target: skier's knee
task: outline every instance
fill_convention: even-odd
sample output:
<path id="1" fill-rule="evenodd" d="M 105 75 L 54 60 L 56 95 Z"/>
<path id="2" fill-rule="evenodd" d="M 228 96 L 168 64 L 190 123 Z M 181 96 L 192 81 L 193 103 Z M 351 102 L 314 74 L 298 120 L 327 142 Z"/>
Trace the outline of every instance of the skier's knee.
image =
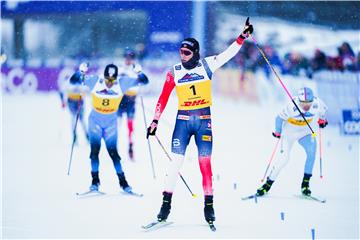
<path id="1" fill-rule="evenodd" d="M 91 144 L 91 148 L 90 157 L 91 159 L 98 158 L 98 157 L 100 150 L 100 145 L 96 144 Z"/>

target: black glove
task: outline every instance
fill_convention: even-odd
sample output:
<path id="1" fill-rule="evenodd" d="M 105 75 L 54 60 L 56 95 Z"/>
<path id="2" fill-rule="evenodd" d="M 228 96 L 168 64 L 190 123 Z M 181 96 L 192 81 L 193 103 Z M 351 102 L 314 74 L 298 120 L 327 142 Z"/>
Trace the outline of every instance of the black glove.
<path id="1" fill-rule="evenodd" d="M 139 73 L 138 75 L 138 79 L 139 83 L 143 84 L 144 85 L 148 84 L 149 82 L 148 77 L 143 73 Z"/>
<path id="2" fill-rule="evenodd" d="M 272 135 L 276 138 L 280 138 L 281 137 L 281 133 L 273 132 L 272 131 Z"/>
<path id="3" fill-rule="evenodd" d="M 147 139 L 148 139 L 150 135 L 154 136 L 156 132 L 158 123 L 158 120 L 154 119 L 150 125 L 147 129 L 147 137 L 146 135 Z"/>
<path id="4" fill-rule="evenodd" d="M 254 25 L 250 24 L 249 20 L 249 16 L 246 21 L 245 26 L 243 31 L 239 37 L 240 38 L 245 39 L 249 37 L 250 36 L 248 35 L 253 33 L 253 26 Z"/>
<path id="5" fill-rule="evenodd" d="M 320 128 L 324 128 L 328 125 L 328 121 L 325 119 L 319 119 L 318 122 L 318 124 Z"/>

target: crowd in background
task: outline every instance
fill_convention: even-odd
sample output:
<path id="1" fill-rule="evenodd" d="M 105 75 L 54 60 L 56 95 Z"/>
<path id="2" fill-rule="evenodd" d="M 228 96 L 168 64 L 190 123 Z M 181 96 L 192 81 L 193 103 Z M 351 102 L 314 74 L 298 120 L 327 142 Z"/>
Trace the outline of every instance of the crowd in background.
<path id="1" fill-rule="evenodd" d="M 280 74 L 304 75 L 312 79 L 312 76 L 315 72 L 323 70 L 338 71 L 360 71 L 360 51 L 356 56 L 349 43 L 344 42 L 337 49 L 337 56 L 327 56 L 324 52 L 319 49 L 315 49 L 313 57 L 308 58 L 298 52 L 287 52 L 283 58 L 280 57 L 275 48 L 270 45 L 261 46 L 265 54 L 272 65 L 279 70 Z M 240 65 L 240 68 L 245 71 L 250 71 L 254 72 L 261 69 L 265 72 L 266 76 L 270 76 L 271 70 L 266 62 L 254 44 L 245 42 L 240 52 L 236 56 L 234 60 L 236 65 Z"/>

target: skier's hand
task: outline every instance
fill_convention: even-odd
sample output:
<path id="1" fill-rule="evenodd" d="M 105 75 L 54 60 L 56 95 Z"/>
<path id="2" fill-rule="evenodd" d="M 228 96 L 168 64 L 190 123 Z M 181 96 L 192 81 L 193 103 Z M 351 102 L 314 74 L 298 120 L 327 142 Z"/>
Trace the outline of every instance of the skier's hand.
<path id="1" fill-rule="evenodd" d="M 278 138 L 282 137 L 281 136 L 281 133 L 273 132 L 272 133 L 273 137 Z"/>
<path id="2" fill-rule="evenodd" d="M 328 125 L 328 121 L 325 119 L 319 119 L 318 122 L 318 124 L 320 128 L 324 128 Z"/>
<path id="3" fill-rule="evenodd" d="M 79 68 L 80 72 L 84 74 L 88 71 L 89 63 L 84 62 L 80 64 Z"/>
<path id="4" fill-rule="evenodd" d="M 242 33 L 240 34 L 239 38 L 245 39 L 249 37 L 250 33 L 251 35 L 253 31 L 253 26 L 254 25 L 250 24 L 249 20 L 249 16 L 246 21 L 245 26 Z"/>
<path id="5" fill-rule="evenodd" d="M 158 120 L 154 119 L 150 125 L 147 129 L 147 139 L 148 139 L 150 135 L 154 136 L 156 132 L 158 123 Z"/>

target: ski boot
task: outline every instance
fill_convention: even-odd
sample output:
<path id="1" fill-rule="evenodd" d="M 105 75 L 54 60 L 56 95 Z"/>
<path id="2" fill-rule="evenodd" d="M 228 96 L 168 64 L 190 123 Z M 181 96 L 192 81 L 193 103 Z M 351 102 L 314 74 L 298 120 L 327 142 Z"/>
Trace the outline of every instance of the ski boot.
<path id="1" fill-rule="evenodd" d="M 117 173 L 119 179 L 119 183 L 122 189 L 126 192 L 131 192 L 132 190 L 132 188 L 131 188 L 126 180 L 124 173 Z"/>
<path id="2" fill-rule="evenodd" d="M 92 180 L 92 181 L 91 185 L 89 189 L 91 190 L 89 191 L 99 191 L 98 189 L 100 184 L 99 177 L 99 172 L 91 172 Z"/>
<path id="3" fill-rule="evenodd" d="M 163 193 L 163 200 L 161 208 L 159 214 L 157 216 L 159 222 L 166 221 L 170 212 L 171 207 L 171 203 L 172 193 L 164 192 Z"/>
<path id="4" fill-rule="evenodd" d="M 306 196 L 310 196 L 311 194 L 311 189 L 310 191 L 309 185 L 310 179 L 312 175 L 310 174 L 306 174 L 305 172 L 301 186 L 301 190 L 302 194 Z"/>
<path id="5" fill-rule="evenodd" d="M 274 181 L 273 181 L 268 178 L 267 179 L 267 180 L 265 184 L 263 185 L 258 189 L 257 190 L 256 196 L 262 196 L 266 194 L 270 189 Z"/>
<path id="6" fill-rule="evenodd" d="M 131 142 L 129 145 L 129 150 L 128 151 L 130 159 L 131 160 L 133 161 L 134 160 L 133 145 Z"/>
<path id="7" fill-rule="evenodd" d="M 210 224 L 215 221 L 215 215 L 213 205 L 213 196 L 211 195 L 207 195 L 209 196 L 205 196 L 204 208 L 204 212 L 205 220 Z"/>

